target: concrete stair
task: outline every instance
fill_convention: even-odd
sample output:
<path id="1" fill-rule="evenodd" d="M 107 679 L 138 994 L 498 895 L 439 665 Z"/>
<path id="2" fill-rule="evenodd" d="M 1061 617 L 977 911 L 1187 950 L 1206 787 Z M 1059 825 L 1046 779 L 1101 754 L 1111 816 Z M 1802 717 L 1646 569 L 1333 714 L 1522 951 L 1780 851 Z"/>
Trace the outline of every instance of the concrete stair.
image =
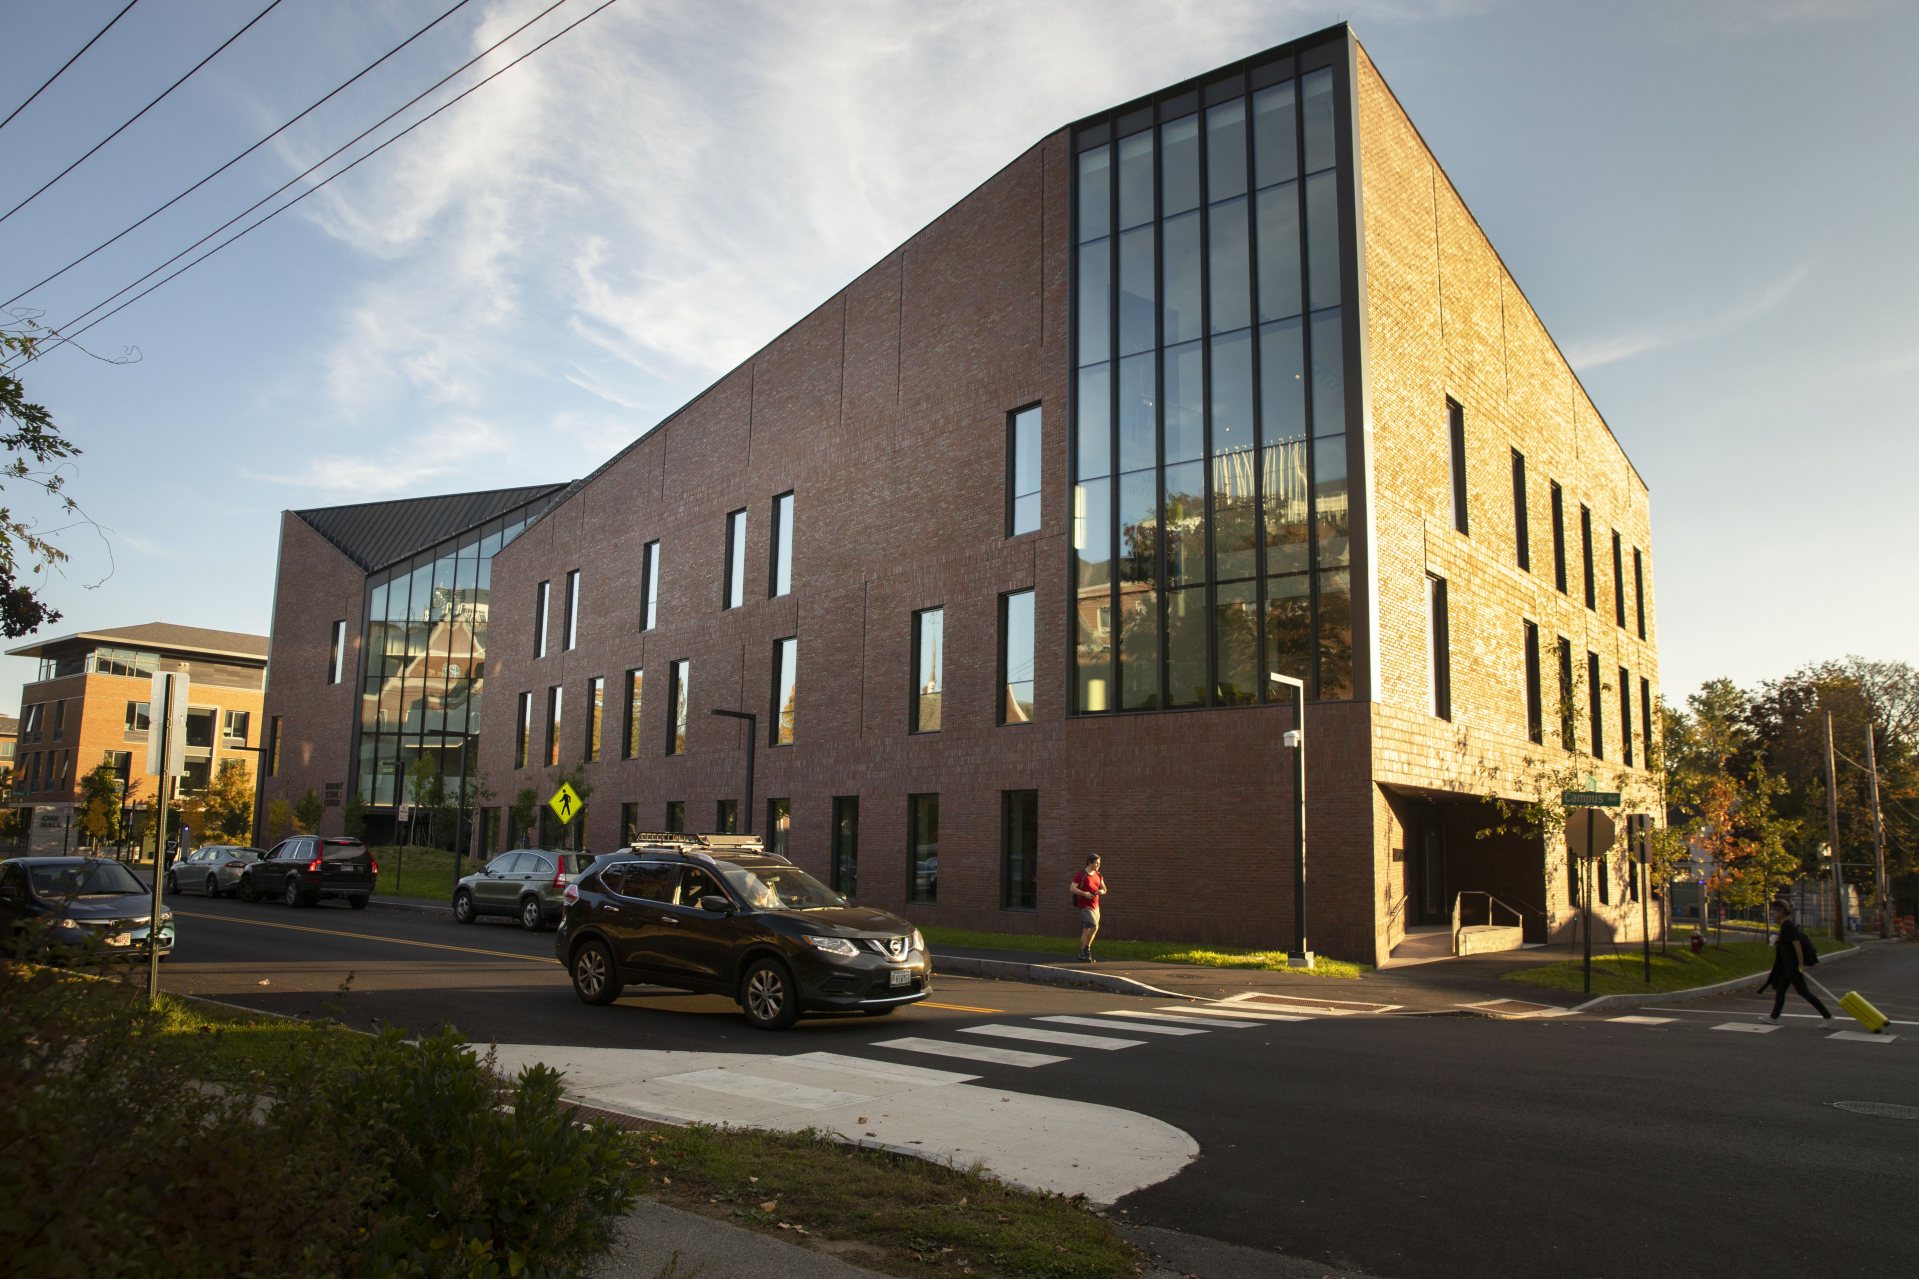
<path id="1" fill-rule="evenodd" d="M 1394 947 L 1389 958 L 1379 966 L 1383 969 L 1434 962 L 1454 958 L 1450 928 L 1446 925 L 1433 925 L 1409 929 L 1400 943 Z"/>
<path id="2" fill-rule="evenodd" d="M 1456 942 L 1456 953 L 1461 956 L 1521 949 L 1525 945 L 1522 926 L 1514 925 L 1507 926 L 1493 925 L 1474 925 L 1461 928 Z"/>

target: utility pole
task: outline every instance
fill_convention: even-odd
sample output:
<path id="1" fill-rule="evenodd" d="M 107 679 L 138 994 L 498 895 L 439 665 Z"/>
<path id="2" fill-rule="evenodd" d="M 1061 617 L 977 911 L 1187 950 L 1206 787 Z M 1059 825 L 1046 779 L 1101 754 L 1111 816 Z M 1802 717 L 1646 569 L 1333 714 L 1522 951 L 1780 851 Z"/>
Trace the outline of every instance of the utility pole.
<path id="1" fill-rule="evenodd" d="M 1867 729 L 1867 755 L 1876 870 L 1876 893 L 1879 934 L 1882 939 L 1890 937 L 1890 921 L 1888 907 L 1888 887 L 1884 852 L 1883 827 L 1879 796 L 1879 781 L 1877 773 L 1873 727 L 1869 718 Z"/>
<path id="2" fill-rule="evenodd" d="M 1845 941 L 1845 890 L 1841 864 L 1831 711 L 1827 708 L 1824 712 L 1824 760 L 1829 841 L 1828 848 L 1834 887 L 1833 892 L 1834 913 L 1833 936 L 1836 943 Z"/>

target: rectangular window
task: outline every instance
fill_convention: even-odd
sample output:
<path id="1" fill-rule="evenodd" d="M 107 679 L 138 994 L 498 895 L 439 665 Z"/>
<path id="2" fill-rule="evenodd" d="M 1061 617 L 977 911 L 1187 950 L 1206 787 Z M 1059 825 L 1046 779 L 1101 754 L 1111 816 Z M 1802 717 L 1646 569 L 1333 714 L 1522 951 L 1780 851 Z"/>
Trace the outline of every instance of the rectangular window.
<path id="1" fill-rule="evenodd" d="M 641 616 L 641 630 L 646 631 L 656 628 L 659 591 L 660 565 L 660 543 L 656 540 L 646 543 L 643 549 Z"/>
<path id="2" fill-rule="evenodd" d="M 569 651 L 576 647 L 578 636 L 578 617 L 580 602 L 580 570 L 569 570 L 565 577 L 562 651 Z"/>
<path id="3" fill-rule="evenodd" d="M 834 796 L 833 801 L 833 836 L 830 875 L 832 888 L 850 898 L 857 893 L 859 801 L 857 796 Z"/>
<path id="4" fill-rule="evenodd" d="M 1641 735 L 1647 768 L 1653 767 L 1654 738 L 1653 733 L 1653 708 L 1649 679 L 1641 678 L 1639 684 Z"/>
<path id="5" fill-rule="evenodd" d="M 1543 744 L 1543 712 L 1541 658 L 1538 626 L 1530 620 L 1522 623 L 1524 634 L 1527 732 L 1529 740 L 1536 744 Z"/>
<path id="6" fill-rule="evenodd" d="M 596 761 L 601 758 L 605 678 L 596 676 L 588 679 L 587 694 L 587 717 L 584 758 L 587 762 Z"/>
<path id="7" fill-rule="evenodd" d="M 131 777 L 131 751 L 103 751 L 103 763 L 107 764 L 124 789 L 129 786 Z"/>
<path id="8" fill-rule="evenodd" d="M 935 794 L 914 794 L 908 796 L 909 812 L 909 901 L 917 903 L 937 902 L 939 853 L 939 796 Z"/>
<path id="9" fill-rule="evenodd" d="M 1581 503 L 1580 510 L 1584 596 L 1585 606 L 1590 610 L 1596 610 L 1596 585 L 1591 512 L 1589 507 Z"/>
<path id="10" fill-rule="evenodd" d="M 1530 571 L 1529 523 L 1528 518 L 1526 473 L 1524 455 L 1517 450 L 1512 451 L 1513 506 L 1516 564 L 1521 570 Z"/>
<path id="11" fill-rule="evenodd" d="M 1616 530 L 1612 530 L 1612 570 L 1615 600 L 1615 610 L 1616 624 L 1622 629 L 1627 625 L 1622 543 L 1621 534 Z"/>
<path id="12" fill-rule="evenodd" d="M 1631 686 L 1628 669 L 1624 667 L 1618 669 L 1622 741 L 1622 761 L 1628 768 L 1634 765 Z"/>
<path id="13" fill-rule="evenodd" d="M 548 615 L 550 600 L 550 581 L 542 581 L 537 584 L 536 589 L 533 643 L 533 655 L 535 659 L 543 658 L 547 652 L 547 637 Z"/>
<path id="14" fill-rule="evenodd" d="M 250 731 L 250 712 L 245 710 L 230 710 L 223 711 L 222 735 L 225 740 L 244 742 L 248 739 Z"/>
<path id="15" fill-rule="evenodd" d="M 1450 463 L 1454 523 L 1456 530 L 1463 534 L 1469 534 L 1466 440 L 1462 406 L 1448 397 L 1447 410 L 1449 419 Z"/>
<path id="16" fill-rule="evenodd" d="M 282 716 L 274 716 L 270 718 L 266 754 L 267 776 L 277 776 L 279 772 L 280 754 L 282 735 Z"/>
<path id="17" fill-rule="evenodd" d="M 144 734 L 150 731 L 150 707 L 148 702 L 131 702 L 126 703 L 125 731 L 130 734 L 137 733 Z M 40 706 L 34 705 L 26 708 L 26 715 L 23 726 L 23 736 L 37 731 Z"/>
<path id="18" fill-rule="evenodd" d="M 1597 886 L 1597 897 L 1600 904 L 1610 904 L 1611 897 L 1610 886 L 1610 857 L 1601 856 L 1594 859 L 1594 876 Z"/>
<path id="19" fill-rule="evenodd" d="M 1646 615 L 1643 585 L 1643 567 L 1642 552 L 1637 548 L 1633 549 L 1633 568 L 1634 590 L 1637 635 L 1642 640 L 1647 639 Z"/>
<path id="20" fill-rule="evenodd" d="M 515 768 L 526 768 L 529 760 L 531 718 L 532 714 L 531 691 L 520 692 L 516 727 Z"/>
<path id="21" fill-rule="evenodd" d="M 1037 904 L 1037 842 L 1038 796 L 1036 790 L 1016 790 L 1002 792 L 1002 908 L 1017 910 L 1033 910 Z"/>
<path id="22" fill-rule="evenodd" d="M 53 716 L 51 734 L 54 739 L 63 737 L 65 712 L 65 698 L 53 702 Z"/>
<path id="23" fill-rule="evenodd" d="M 1011 414 L 1008 421 L 1007 494 L 1007 536 L 1018 536 L 1038 530 L 1041 523 L 1041 406 L 1035 405 Z"/>
<path id="24" fill-rule="evenodd" d="M 796 712 L 797 638 L 789 637 L 775 641 L 772 668 L 773 715 L 770 730 L 770 743 L 774 746 L 791 745 L 794 740 Z"/>
<path id="25" fill-rule="evenodd" d="M 627 670 L 625 678 L 625 716 L 622 744 L 622 759 L 638 758 L 640 751 L 640 737 L 643 682 L 643 670 L 636 668 Z"/>
<path id="26" fill-rule="evenodd" d="M 1450 642 L 1446 579 L 1427 574 L 1427 616 L 1429 647 L 1430 699 L 1429 710 L 1435 717 L 1451 721 L 1450 688 Z"/>
<path id="27" fill-rule="evenodd" d="M 742 606 L 744 599 L 744 560 L 747 524 L 747 512 L 742 509 L 727 515 L 725 555 L 725 574 L 723 582 L 723 609 L 734 609 Z"/>
<path id="28" fill-rule="evenodd" d="M 665 810 L 665 830 L 669 833 L 683 833 L 685 828 L 685 801 L 676 800 L 667 802 Z"/>
<path id="29" fill-rule="evenodd" d="M 546 766 L 557 766 L 560 758 L 560 740 L 563 705 L 563 690 L 561 686 L 549 686 L 547 701 L 547 722 L 544 757 Z"/>
<path id="30" fill-rule="evenodd" d="M 190 748 L 210 749 L 214 746 L 215 726 L 215 712 L 208 708 L 189 708 L 187 712 L 186 731 L 186 746 Z"/>
<path id="31" fill-rule="evenodd" d="M 622 802 L 620 810 L 620 833 L 619 838 L 623 846 L 631 846 L 639 830 L 639 806 L 637 802 Z"/>
<path id="32" fill-rule="evenodd" d="M 1604 759 L 1603 698 L 1603 688 L 1601 684 L 1599 659 L 1596 653 L 1589 651 L 1587 664 L 1588 696 L 1591 734 L 1591 754 L 1594 759 Z"/>
<path id="33" fill-rule="evenodd" d="M 683 754 L 687 747 L 688 708 L 690 661 L 678 660 L 670 663 L 669 678 L 669 711 L 667 755 Z"/>
<path id="34" fill-rule="evenodd" d="M 343 677 L 345 639 L 345 620 L 335 620 L 332 625 L 330 634 L 327 683 L 331 685 L 341 684 Z"/>
<path id="35" fill-rule="evenodd" d="M 1034 694 L 1035 618 L 1033 589 L 1006 594 L 1001 597 L 999 675 L 1003 694 L 999 720 L 1000 724 L 1020 724 L 1030 722 L 1033 714 Z"/>
<path id="36" fill-rule="evenodd" d="M 934 732 L 941 728 L 943 657 L 943 607 L 916 611 L 913 616 L 914 678 L 911 723 L 913 732 Z"/>
<path id="37" fill-rule="evenodd" d="M 791 823 L 791 798 L 779 797 L 768 799 L 764 837 L 766 850 L 783 856 L 788 855 Z"/>
<path id="38" fill-rule="evenodd" d="M 30 742 L 38 739 L 43 704 L 29 704 L 24 707 L 20 731 L 21 739 Z M 147 703 L 136 703 L 128 702 L 128 732 L 134 731 L 133 708 L 139 705 L 141 719 L 139 731 L 146 732 Z"/>
<path id="39" fill-rule="evenodd" d="M 771 542 L 769 595 L 774 598 L 791 593 L 794 496 L 791 491 L 774 497 L 770 530 Z"/>
<path id="40" fill-rule="evenodd" d="M 1550 502 L 1554 557 L 1555 588 L 1562 593 L 1568 590 L 1564 507 L 1563 492 L 1560 485 L 1555 481 L 1550 483 Z"/>
<path id="41" fill-rule="evenodd" d="M 721 799 L 716 802 L 716 809 L 714 833 L 730 835 L 738 833 L 738 801 L 734 799 Z"/>
<path id="42" fill-rule="evenodd" d="M 1571 641 L 1562 635 L 1557 641 L 1559 674 L 1559 694 L 1558 711 L 1560 722 L 1560 737 L 1562 749 L 1572 751 L 1576 749 L 1577 744 L 1574 670 Z"/>

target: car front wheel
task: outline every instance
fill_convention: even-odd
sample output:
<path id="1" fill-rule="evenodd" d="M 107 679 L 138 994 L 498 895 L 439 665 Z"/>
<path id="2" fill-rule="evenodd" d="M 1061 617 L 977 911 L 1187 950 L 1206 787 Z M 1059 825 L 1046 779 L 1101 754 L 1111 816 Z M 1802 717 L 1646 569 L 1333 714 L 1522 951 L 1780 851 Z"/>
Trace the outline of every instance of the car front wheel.
<path id="1" fill-rule="evenodd" d="M 523 928 L 529 931 L 540 931 L 544 925 L 544 915 L 542 903 L 538 897 L 530 896 L 522 901 L 520 913 L 520 921 Z"/>
<path id="2" fill-rule="evenodd" d="M 455 920 L 463 924 L 470 924 L 475 922 L 476 914 L 470 892 L 464 889 L 455 892 L 452 904 L 452 909 Z"/>
<path id="3" fill-rule="evenodd" d="M 749 1023 L 758 1029 L 775 1030 L 787 1028 L 797 1020 L 800 1011 L 795 986 L 791 975 L 784 965 L 773 959 L 759 959 L 749 967 L 742 981 L 740 1001 Z"/>
<path id="4" fill-rule="evenodd" d="M 621 991 L 612 954 L 605 944 L 595 939 L 583 943 L 574 953 L 570 967 L 574 987 L 579 999 L 591 1005 L 606 1005 L 617 999 Z"/>
<path id="5" fill-rule="evenodd" d="M 259 894 L 250 876 L 242 875 L 238 885 L 238 895 L 243 902 L 251 903 L 259 901 Z"/>

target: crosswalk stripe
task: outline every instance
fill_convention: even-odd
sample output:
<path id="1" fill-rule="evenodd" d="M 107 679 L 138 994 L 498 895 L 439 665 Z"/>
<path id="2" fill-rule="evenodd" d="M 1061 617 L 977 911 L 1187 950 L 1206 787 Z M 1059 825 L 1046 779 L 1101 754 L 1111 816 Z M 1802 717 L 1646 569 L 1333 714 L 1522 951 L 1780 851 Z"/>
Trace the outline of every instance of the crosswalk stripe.
<path id="1" fill-rule="evenodd" d="M 1144 1045 L 1147 1041 L 1047 1030 L 1035 1027 L 993 1024 L 959 1028 L 965 1033 L 1101 1050 L 1114 1050 Z"/>
<path id="2" fill-rule="evenodd" d="M 1854 1031 L 1839 1031 L 1826 1035 L 1827 1039 L 1855 1042 L 1886 1043 L 1894 1041 L 1898 1036 Z"/>
<path id="3" fill-rule="evenodd" d="M 1106 1015 L 1213 1028 L 1253 1028 L 1260 1022 L 1230 1020 L 1216 1016 L 1196 1016 L 1139 1010 L 1114 1010 Z M 1306 1020 L 1306 1018 L 1278 1016 L 1273 1020 Z"/>
<path id="4" fill-rule="evenodd" d="M 1757 1024 L 1741 1022 L 1730 1022 L 1712 1026 L 1710 1030 L 1740 1033 L 1751 1033 L 1758 1034 L 1769 1033 L 1781 1028 L 1775 1024 Z"/>
<path id="5" fill-rule="evenodd" d="M 1036 1067 L 1071 1060 L 1061 1056 L 999 1048 L 993 1046 L 911 1037 L 876 1042 L 873 1046 L 1021 1067 Z"/>
<path id="6" fill-rule="evenodd" d="M 872 1061 L 824 1051 L 817 1051 L 797 1055 L 781 1060 L 815 1065 L 827 1069 L 847 1072 L 893 1083 L 933 1086 L 970 1082 L 980 1076 L 882 1061 Z"/>
<path id="7" fill-rule="evenodd" d="M 1161 1012 L 1199 1019 L 1196 1024 L 1215 1024 L 1238 1028 L 1250 1028 L 1263 1022 L 1304 1020 L 1303 1016 L 1297 1011 L 1241 1011 L 1235 1008 L 1230 1010 L 1199 1005 L 1160 1006 Z"/>
<path id="8" fill-rule="evenodd" d="M 1157 1024 L 1144 1021 L 1134 1021 L 1130 1022 L 1100 1018 L 1063 1015 L 1039 1016 L 1038 1021 L 1088 1027 L 1113 1031 L 1128 1031 L 1173 1036 L 1197 1035 L 1207 1033 L 1206 1028 Z"/>
<path id="9" fill-rule="evenodd" d="M 1609 1018 L 1606 1020 L 1616 1023 L 1651 1026 L 1669 1024 L 1677 1019 L 1669 1017 L 1657 1017 L 1637 1015 L 1626 1015 Z"/>
<path id="10" fill-rule="evenodd" d="M 661 1077 L 658 1082 L 683 1085 L 710 1091 L 805 1109 L 822 1109 L 872 1100 L 871 1094 L 851 1093 L 775 1079 L 738 1070 L 715 1068 Z"/>

